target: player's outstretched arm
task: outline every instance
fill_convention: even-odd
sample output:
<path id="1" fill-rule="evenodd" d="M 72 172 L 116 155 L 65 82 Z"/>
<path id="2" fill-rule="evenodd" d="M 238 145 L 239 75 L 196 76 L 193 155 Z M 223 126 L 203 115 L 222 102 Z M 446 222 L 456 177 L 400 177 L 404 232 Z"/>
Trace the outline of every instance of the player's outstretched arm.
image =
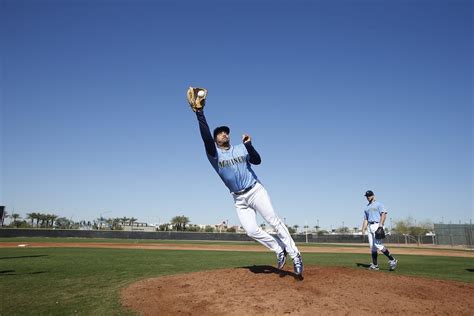
<path id="1" fill-rule="evenodd" d="M 213 157 L 217 157 L 217 152 L 213 137 L 212 136 L 204 114 L 203 110 L 198 110 L 200 111 L 196 111 L 196 114 L 199 124 L 200 133 L 205 146 L 206 152 L 209 156 Z"/>
<path id="2" fill-rule="evenodd" d="M 261 163 L 261 158 L 258 152 L 256 151 L 251 142 L 251 138 L 249 135 L 245 134 L 242 136 L 242 140 L 249 154 L 249 161 L 251 164 L 258 165 Z"/>

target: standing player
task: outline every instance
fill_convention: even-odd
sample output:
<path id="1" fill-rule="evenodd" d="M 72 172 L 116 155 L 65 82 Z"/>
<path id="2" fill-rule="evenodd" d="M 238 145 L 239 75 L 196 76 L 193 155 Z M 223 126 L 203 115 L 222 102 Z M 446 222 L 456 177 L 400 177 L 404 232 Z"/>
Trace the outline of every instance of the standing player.
<path id="1" fill-rule="evenodd" d="M 303 264 L 301 256 L 287 228 L 280 218 L 276 215 L 267 192 L 252 169 L 250 164 L 257 165 L 261 163 L 261 158 L 253 146 L 249 135 L 243 135 L 242 143 L 234 146 L 230 144 L 230 129 L 226 126 L 217 127 L 211 135 L 203 110 L 207 90 L 198 88 L 189 88 L 188 93 L 188 100 L 198 119 L 200 132 L 205 148 L 208 159 L 213 167 L 229 190 L 233 198 L 238 217 L 248 236 L 252 238 L 277 254 L 277 269 L 282 269 L 285 264 L 287 253 L 293 259 L 294 271 L 297 276 L 302 276 Z M 276 239 L 259 227 L 256 220 L 256 211 L 276 230 L 280 240 Z M 194 95 L 200 96 L 203 104 L 199 104 L 200 99 Z M 195 106 L 196 101 L 200 106 Z"/>
<path id="2" fill-rule="evenodd" d="M 369 270 L 379 270 L 377 260 L 378 250 L 382 252 L 389 259 L 390 271 L 396 270 L 397 264 L 397 260 L 393 258 L 388 249 L 384 247 L 382 240 L 384 236 L 383 228 L 387 213 L 383 205 L 375 200 L 375 194 L 369 190 L 364 195 L 369 202 L 364 212 L 364 218 L 362 228 L 362 235 L 368 227 L 368 234 L 369 245 L 371 249 L 372 261 L 371 265 L 369 266 Z M 383 235 L 379 236 L 380 230 Z"/>

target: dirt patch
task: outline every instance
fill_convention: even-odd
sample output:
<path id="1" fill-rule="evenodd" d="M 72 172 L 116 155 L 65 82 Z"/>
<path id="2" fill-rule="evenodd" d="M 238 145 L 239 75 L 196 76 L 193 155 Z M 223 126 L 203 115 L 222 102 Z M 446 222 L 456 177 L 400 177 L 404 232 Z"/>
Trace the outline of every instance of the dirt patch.
<path id="1" fill-rule="evenodd" d="M 0 242 L 0 248 L 19 247 L 42 248 L 54 247 L 69 248 L 109 248 L 132 249 L 167 250 L 183 250 L 228 251 L 250 251 L 261 252 L 268 251 L 259 244 L 237 245 L 231 243 L 227 244 L 176 244 L 154 243 L 129 243 L 73 242 Z M 470 257 L 474 258 L 474 251 L 457 251 L 442 249 L 420 248 L 407 248 L 388 245 L 387 246 L 393 254 L 421 255 L 459 257 Z M 347 253 L 370 254 L 369 246 L 365 247 L 329 246 L 319 247 L 313 246 L 297 245 L 302 253 Z"/>
<path id="2" fill-rule="evenodd" d="M 270 266 L 251 266 L 239 268 L 184 274 L 143 280 L 135 283 L 122 290 L 121 297 L 123 306 L 144 315 L 281 315 L 286 314 L 299 315 L 396 314 L 471 315 L 474 308 L 474 285 L 459 282 L 435 280 L 414 277 L 400 276 L 393 273 L 336 267 L 306 267 L 303 281 L 297 280 L 292 272 L 281 272 Z"/>

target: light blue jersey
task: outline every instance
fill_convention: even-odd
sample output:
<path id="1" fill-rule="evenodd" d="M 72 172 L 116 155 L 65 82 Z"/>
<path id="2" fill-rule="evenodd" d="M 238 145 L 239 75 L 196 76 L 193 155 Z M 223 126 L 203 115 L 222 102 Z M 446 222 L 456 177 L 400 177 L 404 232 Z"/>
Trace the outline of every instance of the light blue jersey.
<path id="1" fill-rule="evenodd" d="M 368 205 L 364 211 L 364 218 L 369 222 L 375 222 L 379 223 L 380 222 L 382 213 L 387 213 L 383 204 L 379 203 L 381 202 L 374 201 Z"/>
<path id="2" fill-rule="evenodd" d="M 249 154 L 244 144 L 240 144 L 235 146 L 231 146 L 228 150 L 220 148 L 216 146 L 217 152 L 217 158 L 208 155 L 208 158 L 211 164 L 231 192 L 239 192 L 249 187 L 259 180 L 251 168 L 249 160 Z"/>

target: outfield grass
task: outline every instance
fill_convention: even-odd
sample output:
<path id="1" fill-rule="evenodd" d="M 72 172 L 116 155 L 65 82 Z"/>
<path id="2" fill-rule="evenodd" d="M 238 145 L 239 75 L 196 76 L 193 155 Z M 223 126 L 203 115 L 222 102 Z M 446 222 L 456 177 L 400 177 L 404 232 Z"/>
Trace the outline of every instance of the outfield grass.
<path id="1" fill-rule="evenodd" d="M 239 245 L 259 245 L 259 243 L 254 241 L 222 241 L 216 240 L 212 241 L 206 240 L 175 240 L 141 239 L 129 239 L 107 238 L 80 238 L 72 237 L 68 238 L 48 237 L 1 237 L 0 242 L 20 242 L 24 243 L 33 242 L 53 242 L 58 243 L 62 242 L 67 243 L 117 243 L 140 244 L 145 244 L 149 243 L 158 244 L 195 244 L 218 245 L 226 244 Z M 332 243 L 312 243 L 298 242 L 297 245 L 302 247 L 306 246 L 315 247 L 341 247 L 364 248 L 368 248 L 368 243 L 354 244 Z M 465 249 L 444 247 L 446 248 L 440 248 L 444 251 L 463 252 L 472 252 L 472 249 Z M 424 248 L 437 250 L 430 245 L 427 247 L 419 246 L 407 246 L 400 244 L 401 248 L 408 249 L 419 249 Z M 397 248 L 397 244 L 391 244 L 387 247 L 393 248 Z"/>
<path id="2" fill-rule="evenodd" d="M 0 248 L 0 315 L 50 314 L 57 315 L 61 314 L 106 315 L 128 314 L 120 307 L 119 296 L 119 289 L 137 280 L 156 276 L 224 268 L 274 264 L 274 255 L 269 252 L 238 252 L 120 249 L 66 248 Z M 468 282 L 474 282 L 474 273 L 467 270 L 474 268 L 473 258 L 418 256 L 400 256 L 398 258 L 400 262 L 399 269 L 394 273 Z M 304 258 L 306 265 L 343 266 L 356 268 L 358 263 L 367 263 L 370 259 L 368 254 L 327 254 L 305 253 Z M 388 264 L 381 258 L 381 269 L 388 269 Z"/>

